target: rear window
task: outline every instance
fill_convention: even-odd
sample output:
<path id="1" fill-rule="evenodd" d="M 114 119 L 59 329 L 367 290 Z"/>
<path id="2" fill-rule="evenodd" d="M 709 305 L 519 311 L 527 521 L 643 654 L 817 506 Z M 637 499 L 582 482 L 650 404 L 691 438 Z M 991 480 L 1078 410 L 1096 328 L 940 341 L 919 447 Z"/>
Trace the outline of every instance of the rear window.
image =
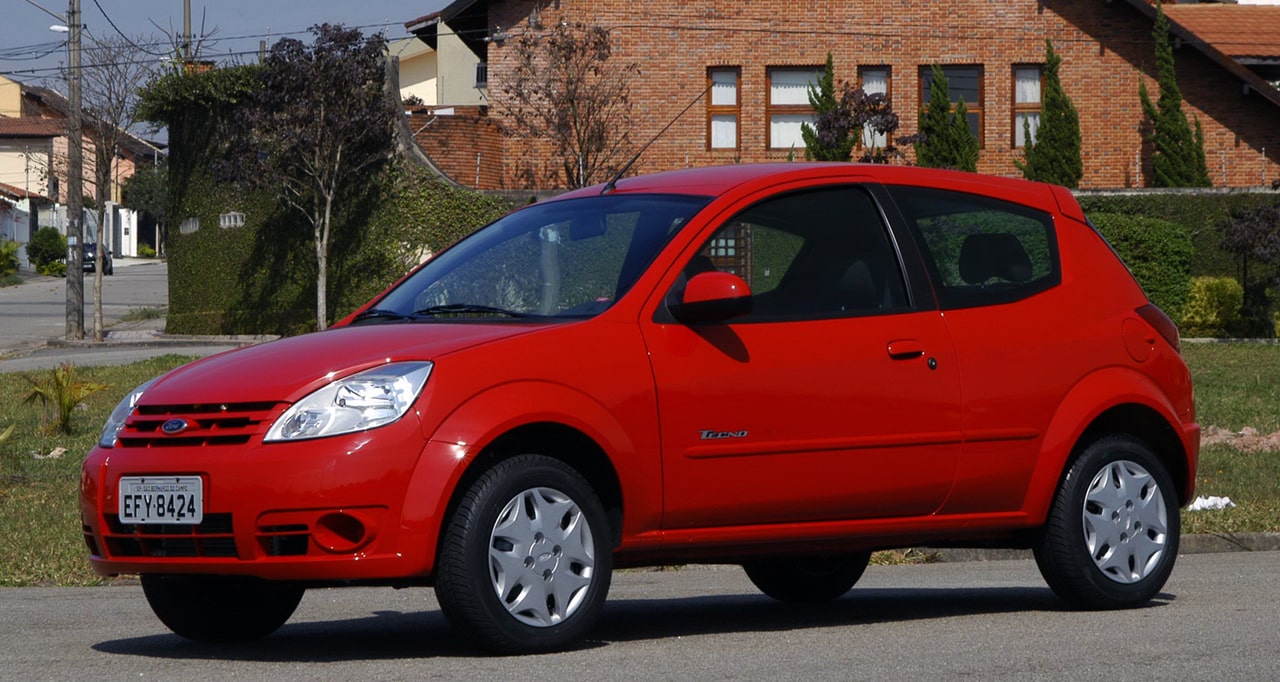
<path id="1" fill-rule="evenodd" d="M 1062 280 L 1053 220 L 1050 214 L 1013 203 L 953 191 L 896 186 L 887 188 L 919 241 L 942 308 L 959 308 L 1006 303 L 1026 298 L 1055 286 Z"/>

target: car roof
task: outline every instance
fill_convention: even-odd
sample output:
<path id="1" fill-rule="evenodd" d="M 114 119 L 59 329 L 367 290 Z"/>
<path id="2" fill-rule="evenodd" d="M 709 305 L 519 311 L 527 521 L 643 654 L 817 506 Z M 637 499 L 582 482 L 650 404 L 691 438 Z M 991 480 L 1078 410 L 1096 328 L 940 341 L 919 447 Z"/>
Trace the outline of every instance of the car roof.
<path id="1" fill-rule="evenodd" d="M 659 193 L 717 197 L 737 191 L 750 191 L 757 188 L 787 182 L 823 178 L 887 184 L 907 184 L 974 192 L 1040 206 L 1052 206 L 1073 217 L 1084 219 L 1074 198 L 1063 188 L 1025 180 L 958 171 L 896 165 L 826 162 L 779 163 L 721 165 L 669 171 L 623 178 L 610 188 L 604 183 L 558 195 L 555 200 L 611 194 Z"/>

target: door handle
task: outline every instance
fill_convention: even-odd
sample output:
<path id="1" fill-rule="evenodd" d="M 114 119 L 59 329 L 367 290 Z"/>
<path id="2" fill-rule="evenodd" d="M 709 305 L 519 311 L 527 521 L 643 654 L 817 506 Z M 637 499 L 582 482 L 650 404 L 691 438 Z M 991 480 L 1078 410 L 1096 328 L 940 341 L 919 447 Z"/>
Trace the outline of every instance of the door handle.
<path id="1" fill-rule="evenodd" d="M 901 339 L 890 341 L 887 346 L 887 351 L 889 356 L 894 359 L 910 359 L 923 356 L 925 352 L 923 346 L 919 341 L 912 339 Z"/>

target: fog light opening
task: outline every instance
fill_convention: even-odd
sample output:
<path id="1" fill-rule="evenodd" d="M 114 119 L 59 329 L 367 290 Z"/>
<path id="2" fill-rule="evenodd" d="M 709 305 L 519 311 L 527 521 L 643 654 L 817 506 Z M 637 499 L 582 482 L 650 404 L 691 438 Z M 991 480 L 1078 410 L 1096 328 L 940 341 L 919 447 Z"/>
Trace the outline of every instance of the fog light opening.
<path id="1" fill-rule="evenodd" d="M 355 551 L 369 542 L 372 538 L 372 534 L 361 519 L 347 513 L 337 512 L 326 514 L 319 519 L 314 529 L 313 536 L 317 544 L 325 550 L 336 553 L 345 553 Z"/>

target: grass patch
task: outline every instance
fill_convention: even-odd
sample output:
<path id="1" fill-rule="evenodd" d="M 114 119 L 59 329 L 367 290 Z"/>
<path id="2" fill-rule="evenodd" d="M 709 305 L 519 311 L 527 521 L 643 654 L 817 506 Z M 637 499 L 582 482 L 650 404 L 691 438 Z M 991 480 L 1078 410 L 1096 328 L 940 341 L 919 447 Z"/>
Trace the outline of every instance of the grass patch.
<path id="1" fill-rule="evenodd" d="M 105 582 L 90 570 L 82 537 L 78 506 L 79 467 L 111 409 L 133 387 L 192 358 L 171 355 L 129 365 L 110 367 L 77 367 L 77 377 L 110 386 L 88 397 L 71 417 L 72 435 L 45 434 L 40 427 L 40 407 L 20 404 L 20 399 L 31 387 L 21 374 L 0 374 L 0 396 L 6 396 L 10 412 L 0 419 L 0 433 L 12 424 L 15 430 L 0 446 L 0 586 L 61 585 L 91 585 Z M 1280 429 L 1280 345 L 1238 344 L 1188 344 L 1183 350 L 1196 382 L 1199 423 L 1238 432 L 1250 426 L 1265 435 Z M 1202 448 L 1197 495 L 1229 496 L 1238 506 L 1232 509 L 1183 513 L 1184 532 L 1226 534 L 1249 532 L 1280 532 L 1280 450 L 1243 449 L 1227 442 Z M 876 553 L 875 563 L 916 563 L 934 560 L 916 550 Z"/>
<path id="2" fill-rule="evenodd" d="M 76 378 L 103 384 L 109 387 L 86 397 L 70 416 L 71 434 L 49 433 L 41 427 L 42 411 L 39 405 L 21 403 L 21 397 L 32 389 L 26 376 L 37 376 L 38 372 L 0 374 L 0 394 L 9 408 L 0 420 L 0 433 L 11 425 L 16 428 L 0 445 L 0 544 L 0 586 L 63 585 L 90 585 L 102 582 L 90 569 L 81 530 L 78 502 L 80 468 L 84 455 L 92 448 L 110 411 L 127 392 L 148 379 L 195 358 L 170 355 L 124 366 L 76 367 Z"/>
<path id="3" fill-rule="evenodd" d="M 167 315 L 165 307 L 145 307 L 143 308 L 131 308 L 128 313 L 121 318 L 121 322 L 134 322 L 164 318 Z"/>
<path id="4" fill-rule="evenodd" d="M 1237 433 L 1250 428 L 1265 436 L 1280 430 L 1280 344 L 1193 343 L 1183 345 L 1183 353 L 1192 372 L 1199 422 L 1206 431 L 1213 426 Z M 1197 496 L 1228 496 L 1237 506 L 1233 508 L 1183 513 L 1183 532 L 1225 534 L 1252 532 L 1280 532 L 1280 451 L 1272 447 L 1242 447 L 1243 443 L 1229 443 L 1202 446 L 1197 482 Z"/>
<path id="5" fill-rule="evenodd" d="M 1235 432 L 1250 426 L 1265 434 L 1280 430 L 1280 344 L 1226 343 L 1183 343 L 1183 354 L 1192 372 L 1199 421 L 1202 426 L 1216 426 Z"/>

